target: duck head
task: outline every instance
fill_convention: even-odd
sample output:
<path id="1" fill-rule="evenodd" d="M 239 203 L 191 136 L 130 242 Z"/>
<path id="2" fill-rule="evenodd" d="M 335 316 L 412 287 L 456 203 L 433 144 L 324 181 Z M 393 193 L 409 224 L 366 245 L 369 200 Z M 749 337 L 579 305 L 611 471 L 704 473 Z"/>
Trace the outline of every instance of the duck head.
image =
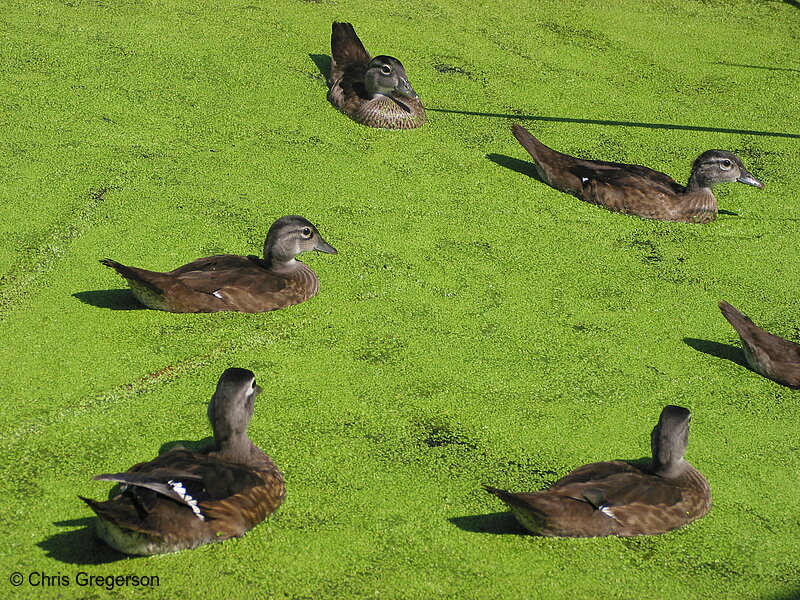
<path id="1" fill-rule="evenodd" d="M 214 433 L 215 444 L 219 447 L 247 438 L 247 430 L 253 414 L 255 398 L 262 389 L 256 384 L 254 373 L 246 369 L 236 368 L 227 368 L 219 379 L 216 390 L 208 406 L 208 418 Z"/>
<path id="2" fill-rule="evenodd" d="M 734 182 L 742 183 L 760 188 L 764 187 L 763 183 L 748 172 L 739 157 L 730 152 L 722 150 L 708 150 L 699 156 L 693 164 L 689 187 L 694 189 L 703 187 L 712 188 L 719 183 Z"/>
<path id="3" fill-rule="evenodd" d="M 651 432 L 652 463 L 655 474 L 666 477 L 673 476 L 679 473 L 682 469 L 684 464 L 683 459 L 688 443 L 690 416 L 690 411 L 683 407 L 668 405 L 662 411 L 658 423 Z"/>
<path id="4" fill-rule="evenodd" d="M 298 254 L 309 251 L 318 251 L 331 254 L 336 254 L 337 250 L 325 241 L 311 222 L 300 216 L 293 215 L 282 217 L 273 223 L 266 237 L 264 248 L 264 259 L 270 267 L 275 268 L 284 265 L 291 265 Z"/>
<path id="5" fill-rule="evenodd" d="M 369 64 L 365 76 L 365 88 L 368 95 L 373 98 L 377 95 L 392 97 L 392 93 L 395 92 L 412 99 L 417 99 L 418 95 L 410 85 L 403 65 L 397 58 L 381 55 L 373 58 Z"/>

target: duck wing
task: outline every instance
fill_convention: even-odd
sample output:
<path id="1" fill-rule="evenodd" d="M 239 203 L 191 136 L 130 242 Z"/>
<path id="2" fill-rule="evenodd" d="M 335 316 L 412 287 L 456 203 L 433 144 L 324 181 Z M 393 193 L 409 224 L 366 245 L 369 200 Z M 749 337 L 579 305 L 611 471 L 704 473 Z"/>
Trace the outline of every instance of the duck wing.
<path id="1" fill-rule="evenodd" d="M 225 271 L 233 269 L 250 268 L 254 265 L 263 266 L 263 261 L 255 256 L 225 255 L 215 255 L 198 259 L 171 271 L 169 275 L 182 275 L 193 272 Z"/>
<path id="2" fill-rule="evenodd" d="M 335 73 L 337 69 L 345 69 L 349 66 L 357 64 L 363 64 L 365 68 L 372 58 L 366 50 L 356 33 L 352 24 L 348 23 L 333 22 L 332 26 L 331 43 L 332 67 L 332 72 Z"/>
<path id="3" fill-rule="evenodd" d="M 331 98 L 338 107 L 345 99 L 354 95 L 366 99 L 366 92 L 364 86 L 364 79 L 371 57 L 364 47 L 351 24 L 334 22 L 332 26 L 331 45 L 332 60 L 331 75 L 329 85 L 332 94 Z M 333 95 L 333 87 L 341 88 Z"/>
<path id="4" fill-rule="evenodd" d="M 287 285 L 287 279 L 272 272 L 247 257 L 232 257 L 244 259 L 243 261 L 228 261 L 201 265 L 212 268 L 187 270 L 177 274 L 177 280 L 185 286 L 195 291 L 218 296 L 231 297 L 240 295 L 244 292 L 259 295 L 281 292 Z"/>

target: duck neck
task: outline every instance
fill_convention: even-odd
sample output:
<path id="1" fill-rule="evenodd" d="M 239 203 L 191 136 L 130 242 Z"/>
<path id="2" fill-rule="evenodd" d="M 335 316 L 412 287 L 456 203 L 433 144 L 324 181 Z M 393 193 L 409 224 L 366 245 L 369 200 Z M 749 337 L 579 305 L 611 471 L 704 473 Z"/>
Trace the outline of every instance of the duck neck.
<path id="1" fill-rule="evenodd" d="M 247 463 L 251 458 L 256 447 L 249 438 L 246 433 L 236 434 L 225 437 L 215 436 L 214 443 L 216 450 L 215 454 L 227 461 L 235 463 Z"/>
<path id="2" fill-rule="evenodd" d="M 668 462 L 662 462 L 655 458 L 653 459 L 652 468 L 654 474 L 664 478 L 674 478 L 681 474 L 686 468 L 688 464 L 685 460 L 681 459 Z"/>
<path id="3" fill-rule="evenodd" d="M 696 192 L 702 190 L 707 192 L 713 195 L 713 189 L 715 184 L 707 180 L 707 178 L 702 174 L 700 170 L 695 170 L 691 175 L 688 183 L 686 187 L 686 192 Z"/>
<path id="4" fill-rule="evenodd" d="M 654 431 L 652 442 L 652 469 L 655 474 L 662 477 L 675 477 L 685 470 L 688 464 L 683 458 L 686 450 L 687 442 L 684 436 L 676 435 L 661 431 L 661 427 L 657 427 Z"/>
<path id="5" fill-rule="evenodd" d="M 264 261 L 266 268 L 274 272 L 290 272 L 296 269 L 298 262 L 295 258 L 296 254 L 293 249 L 289 249 L 277 244 L 273 240 L 267 239 L 264 246 Z"/>

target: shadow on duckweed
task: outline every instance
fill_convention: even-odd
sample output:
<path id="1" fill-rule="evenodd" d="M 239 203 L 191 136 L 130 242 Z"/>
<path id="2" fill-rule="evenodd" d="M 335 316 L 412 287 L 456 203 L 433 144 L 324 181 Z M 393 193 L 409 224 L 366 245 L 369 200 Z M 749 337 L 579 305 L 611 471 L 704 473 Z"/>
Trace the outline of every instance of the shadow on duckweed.
<path id="1" fill-rule="evenodd" d="M 765 66 L 744 64 L 721 61 L 717 61 L 710 64 L 726 66 L 747 68 L 768 70 L 775 71 L 779 71 L 796 72 L 800 73 L 800 69 L 789 68 L 781 67 L 771 67 Z M 800 3 L 794 2 L 793 5 L 800 8 Z"/>
<path id="2" fill-rule="evenodd" d="M 487 159 L 502 167 L 531 177 L 543 183 L 530 160 L 523 160 L 500 154 L 491 153 L 486 155 Z"/>
<path id="3" fill-rule="evenodd" d="M 744 367 L 749 368 L 741 348 L 733 345 L 707 340 L 686 337 L 682 339 L 687 345 L 697 350 L 706 354 L 731 361 Z"/>
<path id="4" fill-rule="evenodd" d="M 779 593 L 775 595 L 771 596 L 765 597 L 765 600 L 800 600 L 800 588 L 796 588 L 798 589 L 788 591 L 783 593 Z"/>
<path id="5" fill-rule="evenodd" d="M 575 118 L 541 116 L 503 113 L 491 113 L 432 108 L 426 107 L 428 111 L 436 112 L 488 117 L 512 119 L 519 121 L 536 121 L 601 125 L 631 127 L 638 127 L 654 129 L 681 130 L 713 132 L 776 137 L 793 138 L 800 139 L 800 134 L 777 132 L 768 132 L 752 130 L 733 129 L 699 126 L 672 124 L 646 123 L 636 122 Z"/>
<path id="6" fill-rule="evenodd" d="M 330 55 L 316 54 L 308 54 L 309 58 L 313 61 L 320 73 L 325 79 L 326 82 L 330 77 L 332 69 L 332 59 Z"/>
<path id="7" fill-rule="evenodd" d="M 70 531 L 55 534 L 35 544 L 46 552 L 48 557 L 64 563 L 79 565 L 97 565 L 109 563 L 132 557 L 112 549 L 99 539 L 94 532 L 95 517 L 84 517 L 84 518 L 55 522 L 53 524 L 60 527 L 81 527 Z"/>
<path id="8" fill-rule="evenodd" d="M 137 301 L 130 290 L 126 288 L 122 289 L 98 290 L 78 292 L 71 295 L 84 303 L 100 308 L 104 308 L 114 310 L 141 310 L 145 308 L 142 304 Z"/>
<path id="9" fill-rule="evenodd" d="M 177 440 L 165 443 L 159 448 L 158 457 L 174 449 L 183 449 L 194 452 L 200 451 L 212 444 L 214 440 L 213 436 L 208 436 L 200 440 Z"/>
<path id="10" fill-rule="evenodd" d="M 460 529 L 464 531 L 475 533 L 485 533 L 501 535 L 527 535 L 528 533 L 517 521 L 510 511 L 502 511 L 493 513 L 449 518 L 448 521 Z"/>

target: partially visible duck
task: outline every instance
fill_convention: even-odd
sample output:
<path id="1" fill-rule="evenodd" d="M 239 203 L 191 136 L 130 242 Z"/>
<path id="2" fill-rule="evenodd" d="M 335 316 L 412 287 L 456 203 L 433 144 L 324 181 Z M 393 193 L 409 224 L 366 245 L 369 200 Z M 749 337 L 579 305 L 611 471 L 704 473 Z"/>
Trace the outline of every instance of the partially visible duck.
<path id="1" fill-rule="evenodd" d="M 275 310 L 303 302 L 316 295 L 319 289 L 319 281 L 314 271 L 295 258 L 299 253 L 313 250 L 333 254 L 337 253 L 336 249 L 325 241 L 312 223 L 300 216 L 283 216 L 272 225 L 265 240 L 263 259 L 254 256 L 218 255 L 199 259 L 168 272 L 157 272 L 126 266 L 109 259 L 100 260 L 102 264 L 114 269 L 127 280 L 137 300 L 149 308 L 179 313 L 234 311 L 253 313 Z"/>
<path id="2" fill-rule="evenodd" d="M 351 24 L 334 22 L 332 26 L 331 46 L 332 62 L 328 99 L 335 107 L 355 121 L 373 127 L 391 129 L 411 129 L 423 125 L 426 120 L 426 112 L 418 96 L 409 83 L 403 64 L 394 57 L 382 55 L 372 58 L 363 45 Z"/>
<path id="3" fill-rule="evenodd" d="M 94 479 L 121 483 L 118 494 L 104 502 L 80 497 L 97 514 L 97 534 L 111 547 L 126 554 L 147 555 L 179 551 L 243 535 L 274 512 L 282 503 L 285 493 L 283 476 L 271 458 L 252 443 L 246 432 L 253 413 L 255 397 L 260 391 L 252 371 L 231 367 L 222 374 L 208 408 L 208 416 L 214 432 L 214 442 L 198 452 L 175 448 L 148 462 L 139 463 L 124 473 L 98 475 Z"/>
<path id="4" fill-rule="evenodd" d="M 756 372 L 785 386 L 794 387 L 800 387 L 800 345 L 772 334 L 754 324 L 752 320 L 727 302 L 723 301 L 718 304 L 724 316 L 737 332 L 741 339 L 745 358 L 752 369 Z"/>
<path id="5" fill-rule="evenodd" d="M 668 405 L 663 410 L 651 436 L 652 460 L 645 465 L 620 461 L 598 462 L 577 468 L 545 490 L 532 493 L 513 493 L 487 486 L 486 490 L 495 495 L 507 504 L 521 525 L 536 535 L 566 537 L 631 536 L 660 534 L 682 526 L 704 516 L 711 508 L 711 493 L 706 479 L 683 458 L 688 442 L 690 414 L 686 408 Z"/>
<path id="6" fill-rule="evenodd" d="M 694 161 L 688 185 L 684 187 L 665 174 L 642 166 L 582 159 L 563 154 L 544 145 L 522 126 L 514 123 L 512 130 L 515 137 L 534 159 L 538 178 L 553 188 L 614 211 L 650 219 L 694 223 L 708 223 L 717 217 L 717 202 L 712 190 L 718 183 L 737 182 L 761 188 L 765 185 L 750 174 L 735 154 L 722 150 L 707 150 Z"/>

